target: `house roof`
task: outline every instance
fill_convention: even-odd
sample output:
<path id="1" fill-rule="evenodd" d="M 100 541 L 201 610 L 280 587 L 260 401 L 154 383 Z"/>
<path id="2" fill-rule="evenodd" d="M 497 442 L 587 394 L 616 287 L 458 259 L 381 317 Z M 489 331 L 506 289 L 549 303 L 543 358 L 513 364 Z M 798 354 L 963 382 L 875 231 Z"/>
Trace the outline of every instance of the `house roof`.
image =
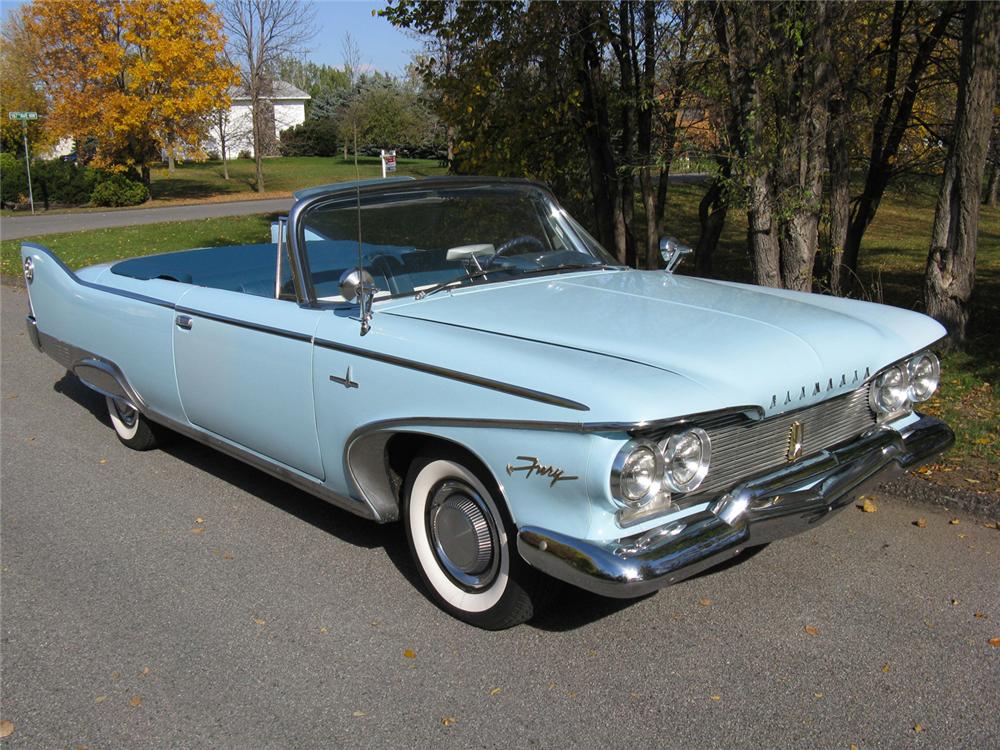
<path id="1" fill-rule="evenodd" d="M 297 100 L 303 101 L 311 99 L 309 95 L 293 85 L 284 81 L 277 80 L 272 83 L 271 90 L 267 95 L 268 99 Z M 228 93 L 232 100 L 247 100 L 250 98 L 246 88 L 241 85 L 230 88 Z"/>

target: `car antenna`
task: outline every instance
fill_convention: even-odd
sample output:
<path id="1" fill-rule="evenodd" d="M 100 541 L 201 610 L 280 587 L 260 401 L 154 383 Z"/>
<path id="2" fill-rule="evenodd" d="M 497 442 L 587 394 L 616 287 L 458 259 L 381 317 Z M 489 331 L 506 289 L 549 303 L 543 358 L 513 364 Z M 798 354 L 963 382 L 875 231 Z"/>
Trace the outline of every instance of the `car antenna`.
<path id="1" fill-rule="evenodd" d="M 356 205 L 358 240 L 358 262 L 359 292 L 358 296 L 360 309 L 361 331 L 362 336 L 366 335 L 370 329 L 371 315 L 370 305 L 371 301 L 368 296 L 369 291 L 365 283 L 365 273 L 363 265 L 362 222 L 360 194 L 360 175 L 358 163 L 357 144 L 357 124 L 355 123 L 353 128 L 354 148 L 353 156 L 356 175 Z"/>

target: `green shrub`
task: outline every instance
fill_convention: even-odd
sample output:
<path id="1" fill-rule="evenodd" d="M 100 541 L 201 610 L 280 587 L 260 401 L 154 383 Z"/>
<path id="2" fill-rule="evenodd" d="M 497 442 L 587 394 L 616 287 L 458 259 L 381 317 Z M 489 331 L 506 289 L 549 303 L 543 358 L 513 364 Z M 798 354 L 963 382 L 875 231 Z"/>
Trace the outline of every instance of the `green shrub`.
<path id="1" fill-rule="evenodd" d="M 50 161 L 33 164 L 32 175 L 35 184 L 35 196 L 48 208 L 50 204 L 74 206 L 83 205 L 91 201 L 91 197 L 99 176 L 98 171 L 86 166 L 80 166 L 71 162 L 58 159 Z"/>
<path id="2" fill-rule="evenodd" d="M 5 206 L 17 203 L 28 194 L 27 180 L 23 161 L 10 152 L 0 152 L 0 205 Z"/>
<path id="3" fill-rule="evenodd" d="M 334 156 L 338 155 L 337 127 L 333 120 L 325 118 L 307 120 L 301 124 L 282 131 L 280 135 L 280 151 L 282 156 Z"/>
<path id="4" fill-rule="evenodd" d="M 150 195 L 147 187 L 140 182 L 134 181 L 119 173 L 106 173 L 100 177 L 91 194 L 91 202 L 99 206 L 118 207 L 139 205 L 149 199 Z"/>

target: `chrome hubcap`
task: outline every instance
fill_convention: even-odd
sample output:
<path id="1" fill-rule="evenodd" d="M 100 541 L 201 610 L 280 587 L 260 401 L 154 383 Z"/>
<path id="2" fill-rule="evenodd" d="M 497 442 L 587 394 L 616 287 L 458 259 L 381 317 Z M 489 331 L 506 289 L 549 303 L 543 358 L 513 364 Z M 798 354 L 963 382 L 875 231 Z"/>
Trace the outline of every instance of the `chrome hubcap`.
<path id="1" fill-rule="evenodd" d="M 138 414 L 137 410 L 128 405 L 121 402 L 117 399 L 112 399 L 115 411 L 118 418 L 126 428 L 131 428 L 135 425 Z"/>
<path id="2" fill-rule="evenodd" d="M 427 519 L 427 529 L 438 561 L 445 572 L 462 587 L 475 590 L 489 585 L 495 577 L 500 562 L 496 550 L 498 537 L 492 517 L 484 501 L 476 491 L 462 482 L 451 480 L 442 483 L 433 494 L 428 506 Z"/>

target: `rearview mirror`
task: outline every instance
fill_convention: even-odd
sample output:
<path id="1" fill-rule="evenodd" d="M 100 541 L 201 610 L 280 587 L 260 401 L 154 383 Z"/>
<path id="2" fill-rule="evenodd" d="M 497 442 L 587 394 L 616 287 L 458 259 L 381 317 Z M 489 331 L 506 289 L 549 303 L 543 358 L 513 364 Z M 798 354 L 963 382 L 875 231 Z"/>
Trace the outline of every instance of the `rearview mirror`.
<path id="1" fill-rule="evenodd" d="M 665 270 L 671 274 L 684 256 L 693 252 L 691 247 L 683 244 L 673 237 L 665 236 L 660 238 L 659 245 L 661 254 L 666 264 Z"/>

